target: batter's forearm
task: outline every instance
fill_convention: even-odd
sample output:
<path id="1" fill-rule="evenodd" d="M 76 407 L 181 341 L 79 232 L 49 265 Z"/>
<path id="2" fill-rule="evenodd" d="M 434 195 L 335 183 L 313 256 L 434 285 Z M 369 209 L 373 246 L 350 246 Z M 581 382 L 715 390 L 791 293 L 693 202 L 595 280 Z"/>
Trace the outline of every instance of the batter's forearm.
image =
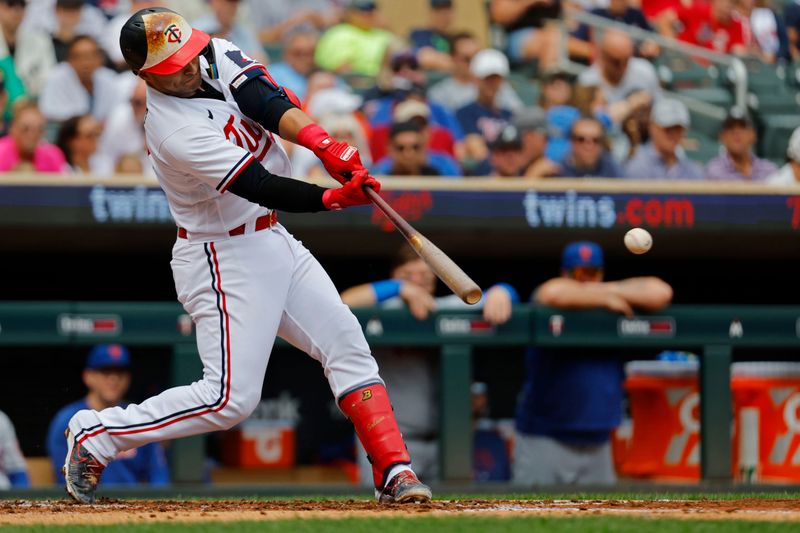
<path id="1" fill-rule="evenodd" d="M 304 112 L 298 108 L 293 108 L 284 113 L 279 122 L 279 134 L 282 138 L 294 143 L 298 143 L 298 133 L 305 127 L 315 122 Z"/>

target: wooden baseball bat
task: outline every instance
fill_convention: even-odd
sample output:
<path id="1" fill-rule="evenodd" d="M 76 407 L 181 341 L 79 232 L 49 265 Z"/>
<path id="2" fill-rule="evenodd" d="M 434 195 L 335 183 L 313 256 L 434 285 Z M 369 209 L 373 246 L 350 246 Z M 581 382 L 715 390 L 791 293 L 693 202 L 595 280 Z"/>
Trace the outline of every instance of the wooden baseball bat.
<path id="1" fill-rule="evenodd" d="M 415 251 L 431 268 L 436 275 L 440 279 L 457 295 L 466 303 L 472 305 L 477 303 L 482 298 L 482 292 L 478 285 L 450 258 L 441 250 L 423 235 L 416 230 L 406 221 L 377 193 L 369 187 L 365 187 L 364 190 L 373 203 L 380 209 L 404 237 Z"/>

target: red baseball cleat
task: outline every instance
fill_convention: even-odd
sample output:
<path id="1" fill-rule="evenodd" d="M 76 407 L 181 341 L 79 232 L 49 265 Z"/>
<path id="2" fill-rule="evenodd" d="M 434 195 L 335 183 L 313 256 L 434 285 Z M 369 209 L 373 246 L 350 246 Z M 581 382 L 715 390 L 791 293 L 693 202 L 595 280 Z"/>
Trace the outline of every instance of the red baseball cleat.
<path id="1" fill-rule="evenodd" d="M 82 444 L 77 444 L 75 439 L 69 430 L 64 433 L 68 444 L 68 448 L 62 473 L 64 474 L 67 494 L 80 503 L 91 504 L 95 503 L 95 492 L 105 466 L 89 453 Z"/>

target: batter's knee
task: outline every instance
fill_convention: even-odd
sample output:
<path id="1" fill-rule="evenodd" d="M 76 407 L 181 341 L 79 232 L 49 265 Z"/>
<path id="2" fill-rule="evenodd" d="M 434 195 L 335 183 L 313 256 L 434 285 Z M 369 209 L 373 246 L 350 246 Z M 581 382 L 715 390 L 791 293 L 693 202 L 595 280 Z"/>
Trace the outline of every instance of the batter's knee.
<path id="1" fill-rule="evenodd" d="M 255 409 L 259 403 L 261 398 L 260 390 L 255 393 L 243 394 L 232 394 L 225 406 L 219 411 L 220 419 L 224 429 L 228 429 L 248 418 Z"/>

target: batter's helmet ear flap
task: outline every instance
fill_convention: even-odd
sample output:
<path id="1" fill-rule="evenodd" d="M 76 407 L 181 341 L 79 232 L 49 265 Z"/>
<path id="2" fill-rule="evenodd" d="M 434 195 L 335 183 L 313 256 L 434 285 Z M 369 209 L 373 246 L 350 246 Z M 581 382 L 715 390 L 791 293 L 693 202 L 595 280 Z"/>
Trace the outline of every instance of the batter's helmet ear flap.
<path id="1" fill-rule="evenodd" d="M 209 65 L 206 71 L 210 79 L 219 79 L 219 74 L 216 62 L 215 52 L 213 46 L 210 41 L 209 43 L 200 54 L 205 58 Z"/>

